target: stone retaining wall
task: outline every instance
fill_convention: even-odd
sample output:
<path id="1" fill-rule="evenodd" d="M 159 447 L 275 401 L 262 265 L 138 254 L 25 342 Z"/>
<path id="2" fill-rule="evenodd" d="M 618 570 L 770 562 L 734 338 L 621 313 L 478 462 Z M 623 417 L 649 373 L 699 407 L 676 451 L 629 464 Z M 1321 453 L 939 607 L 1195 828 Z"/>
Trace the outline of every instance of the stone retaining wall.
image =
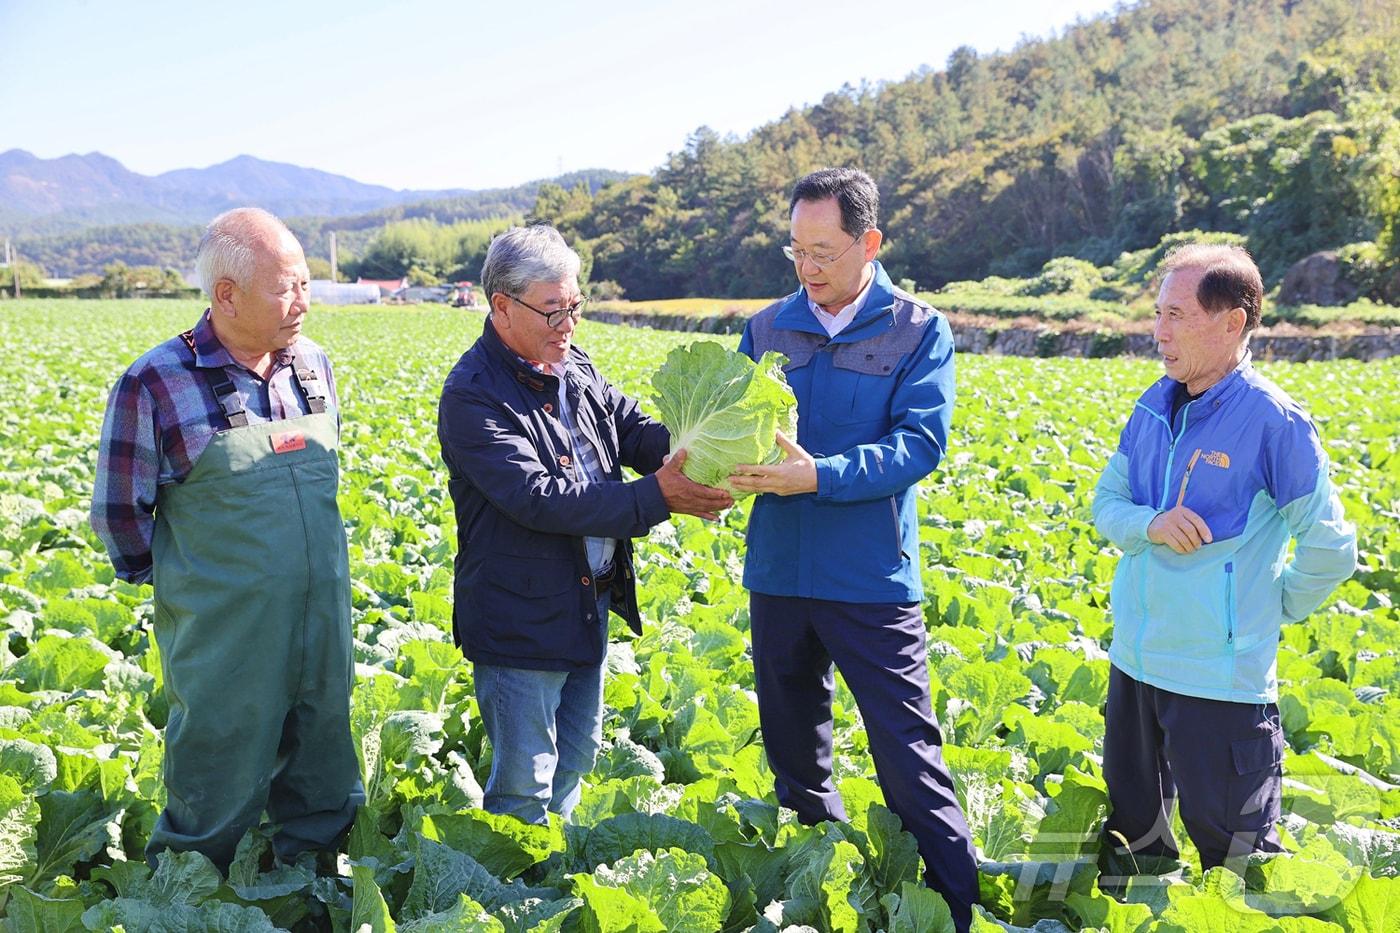
<path id="1" fill-rule="evenodd" d="M 1048 326 L 1036 328 L 1019 327 L 991 328 L 953 323 L 952 328 L 959 351 L 985 354 L 1038 357 L 1064 357 L 1156 356 L 1155 343 L 1150 334 L 1126 334 L 1109 331 L 1058 331 Z M 1256 359 L 1295 361 L 1342 359 L 1374 360 L 1400 355 L 1400 329 L 1391 332 L 1350 335 L 1286 335 L 1256 334 L 1249 343 Z M 606 310 L 588 314 L 590 320 L 656 329 L 711 334 L 741 333 L 747 318 L 738 314 L 707 317 L 657 314 L 623 314 Z"/>
<path id="2" fill-rule="evenodd" d="M 748 317 L 739 314 L 711 316 L 683 315 L 670 315 L 658 313 L 645 313 L 627 314 L 611 311 L 590 309 L 586 313 L 588 320 L 652 329 L 715 334 L 737 334 L 742 332 Z"/>

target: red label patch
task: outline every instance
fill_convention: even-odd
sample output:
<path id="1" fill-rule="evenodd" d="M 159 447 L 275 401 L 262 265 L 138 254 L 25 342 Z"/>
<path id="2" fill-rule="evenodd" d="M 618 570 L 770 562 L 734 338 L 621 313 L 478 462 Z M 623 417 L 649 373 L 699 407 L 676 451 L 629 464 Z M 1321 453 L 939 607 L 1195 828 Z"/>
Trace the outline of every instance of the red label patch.
<path id="1" fill-rule="evenodd" d="M 282 433 L 274 433 L 269 437 L 275 454 L 281 454 L 305 449 L 306 443 L 304 434 L 300 432 L 286 432 Z"/>

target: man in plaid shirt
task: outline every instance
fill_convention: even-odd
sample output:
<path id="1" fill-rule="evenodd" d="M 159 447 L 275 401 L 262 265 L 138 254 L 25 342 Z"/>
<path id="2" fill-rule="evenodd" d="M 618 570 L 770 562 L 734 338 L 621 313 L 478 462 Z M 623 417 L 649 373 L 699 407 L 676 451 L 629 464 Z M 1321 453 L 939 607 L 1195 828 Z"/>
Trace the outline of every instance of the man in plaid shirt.
<path id="1" fill-rule="evenodd" d="M 164 770 L 168 801 L 146 849 L 149 859 L 162 849 L 201 851 L 226 870 L 239 841 L 265 811 L 277 826 L 273 849 L 282 860 L 336 845 L 364 796 L 348 722 L 352 672 L 347 544 L 336 501 L 338 409 L 329 359 L 300 332 L 309 306 L 309 275 L 301 247 L 283 224 L 266 211 L 238 208 L 214 219 L 201 241 L 196 265 L 211 304 L 191 330 L 165 341 L 138 359 L 119 378 L 110 396 L 99 451 L 91 521 L 122 580 L 154 583 L 154 635 L 160 650 L 168 705 Z"/>

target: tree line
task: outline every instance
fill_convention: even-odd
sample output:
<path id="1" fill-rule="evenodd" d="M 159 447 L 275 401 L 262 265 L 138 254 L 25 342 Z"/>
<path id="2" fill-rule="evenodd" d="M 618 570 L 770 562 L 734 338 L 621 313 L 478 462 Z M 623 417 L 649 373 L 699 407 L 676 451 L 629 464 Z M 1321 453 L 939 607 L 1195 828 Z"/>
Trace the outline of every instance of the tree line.
<path id="1" fill-rule="evenodd" d="M 329 232 L 337 232 L 341 279 L 359 274 L 374 278 L 388 278 L 411 274 L 414 259 L 428 259 L 417 268 L 431 279 L 430 269 L 443 278 L 461 271 L 477 255 L 469 250 L 453 259 L 445 259 L 440 244 L 425 252 L 420 239 L 461 239 L 464 227 L 450 233 L 423 234 L 415 231 L 499 218 L 490 225 L 493 229 L 520 218 L 534 203 L 544 181 L 534 181 L 510 188 L 486 190 L 453 197 L 432 199 L 348 216 L 316 216 L 284 218 L 304 247 L 318 274 L 329 276 Z M 26 260 L 37 265 L 43 274 L 59 277 L 103 275 L 111 264 L 191 271 L 202 225 L 176 225 L 151 222 L 97 226 L 79 231 L 15 238 Z M 629 176 L 610 170 L 590 169 L 559 176 L 553 183 L 570 187 L 581 185 L 588 191 Z M 475 279 L 476 272 L 455 277 Z"/>
<path id="2" fill-rule="evenodd" d="M 558 225 L 582 256 L 588 277 L 636 300 L 688 296 L 769 297 L 790 291 L 792 275 L 778 248 L 787 240 L 788 193 L 796 178 L 822 165 L 856 165 L 872 173 L 882 193 L 883 260 L 894 278 L 931 290 L 953 281 L 1040 276 L 1049 260 L 1071 256 L 1102 268 L 1194 229 L 1241 236 L 1273 285 L 1295 261 L 1317 250 L 1338 249 L 1356 295 L 1400 303 L 1400 9 L 1393 0 L 1143 0 L 994 56 L 959 47 L 941 69 L 926 67 L 901 81 L 845 87 L 736 139 L 701 126 L 650 176 L 595 172 L 462 201 L 426 202 L 348 218 L 295 218 L 289 222 L 313 259 L 326 256 L 326 232 L 340 235 L 342 277 L 410 277 L 423 282 L 476 279 L 491 234 L 520 219 Z M 26 244 L 26 257 L 54 270 L 102 268 L 98 254 L 133 265 L 180 266 L 191 264 L 199 230 L 144 223 Z"/>
<path id="3" fill-rule="evenodd" d="M 915 280 L 923 289 L 986 276 L 1032 276 L 1053 257 L 1072 256 L 1105 266 L 1124 253 L 1151 247 L 1173 232 L 1195 229 L 1242 234 L 1272 283 L 1305 254 L 1352 244 L 1372 297 L 1400 298 L 1393 274 L 1400 256 L 1400 13 L 1392 0 L 1149 0 L 1070 27 L 1057 37 L 1028 41 L 1006 54 L 982 56 L 967 46 L 954 51 L 943 70 L 925 69 L 900 82 L 844 88 L 737 139 L 701 127 L 654 174 L 617 182 L 596 192 L 545 185 L 529 217 L 559 225 L 591 263 L 593 278 L 614 280 L 636 299 L 692 295 L 755 297 L 781 294 L 791 289 L 791 270 L 777 250 L 787 239 L 787 197 L 794 179 L 821 165 L 856 165 L 871 173 L 882 191 L 882 226 L 889 244 L 883 259 L 895 279 Z"/>

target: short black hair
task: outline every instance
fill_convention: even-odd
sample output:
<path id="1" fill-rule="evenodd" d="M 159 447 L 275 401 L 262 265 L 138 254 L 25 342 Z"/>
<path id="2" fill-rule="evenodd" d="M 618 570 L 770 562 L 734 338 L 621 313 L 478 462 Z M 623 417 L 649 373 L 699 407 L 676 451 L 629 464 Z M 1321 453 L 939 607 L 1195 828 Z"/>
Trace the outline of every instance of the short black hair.
<path id="1" fill-rule="evenodd" d="M 1202 270 L 1202 277 L 1197 287 L 1196 299 L 1207 312 L 1213 315 L 1238 307 L 1246 312 L 1245 334 L 1253 330 L 1261 323 L 1263 291 L 1262 276 L 1246 248 L 1232 245 L 1191 243 L 1178 247 L 1166 256 L 1160 270 L 1160 279 L 1179 269 L 1193 268 Z"/>
<path id="2" fill-rule="evenodd" d="M 815 202 L 835 198 L 839 206 L 843 231 L 852 236 L 860 236 L 864 231 L 878 228 L 879 196 L 878 189 L 871 177 L 861 170 L 852 168 L 826 168 L 811 173 L 799 180 L 793 189 L 789 210 L 790 214 L 799 201 Z"/>

